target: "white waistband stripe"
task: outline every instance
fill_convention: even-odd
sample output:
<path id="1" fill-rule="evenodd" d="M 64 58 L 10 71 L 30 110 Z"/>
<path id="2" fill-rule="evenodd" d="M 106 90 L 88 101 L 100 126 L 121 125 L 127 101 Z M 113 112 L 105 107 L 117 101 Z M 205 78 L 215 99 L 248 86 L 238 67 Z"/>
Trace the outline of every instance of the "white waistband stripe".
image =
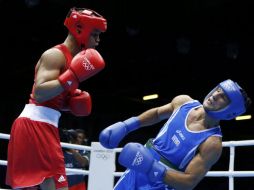
<path id="1" fill-rule="evenodd" d="M 26 104 L 25 107 L 22 112 L 19 116 L 20 117 L 24 117 L 32 119 L 30 120 L 45 122 L 51 124 L 56 127 L 58 127 L 58 122 L 61 115 L 62 114 L 58 111 L 47 107 L 39 106 L 37 106 L 33 104 Z"/>

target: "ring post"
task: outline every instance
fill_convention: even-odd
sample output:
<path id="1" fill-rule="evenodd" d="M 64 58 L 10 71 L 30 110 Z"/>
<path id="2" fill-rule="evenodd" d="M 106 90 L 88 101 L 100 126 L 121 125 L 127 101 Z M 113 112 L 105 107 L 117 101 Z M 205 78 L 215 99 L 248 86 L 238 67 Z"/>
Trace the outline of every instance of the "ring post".
<path id="1" fill-rule="evenodd" d="M 102 146 L 99 142 L 92 142 L 91 147 L 91 151 L 89 169 L 90 173 L 88 179 L 88 190 L 112 190 L 114 185 L 114 178 L 113 174 L 115 171 L 115 151 L 112 149 L 107 149 Z"/>

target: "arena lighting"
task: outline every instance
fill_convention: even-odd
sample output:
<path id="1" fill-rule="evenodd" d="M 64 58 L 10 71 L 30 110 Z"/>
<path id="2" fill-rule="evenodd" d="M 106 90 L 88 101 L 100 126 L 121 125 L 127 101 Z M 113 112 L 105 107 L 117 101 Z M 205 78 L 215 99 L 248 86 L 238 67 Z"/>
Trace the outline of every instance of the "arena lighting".
<path id="1" fill-rule="evenodd" d="M 143 96 L 143 100 L 147 100 L 156 99 L 159 97 L 158 94 L 151 94 L 153 95 L 149 95 Z"/>
<path id="2" fill-rule="evenodd" d="M 241 116 L 238 116 L 234 119 L 237 120 L 244 120 L 251 119 L 253 117 L 250 115 L 245 115 Z"/>

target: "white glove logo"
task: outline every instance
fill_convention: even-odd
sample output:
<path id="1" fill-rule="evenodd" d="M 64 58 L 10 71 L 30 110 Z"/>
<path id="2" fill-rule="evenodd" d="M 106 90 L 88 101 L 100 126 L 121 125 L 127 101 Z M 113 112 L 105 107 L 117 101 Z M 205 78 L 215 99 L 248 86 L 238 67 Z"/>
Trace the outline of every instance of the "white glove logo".
<path id="1" fill-rule="evenodd" d="M 135 166 L 136 165 L 137 166 L 141 164 L 142 164 L 143 159 L 143 155 L 138 151 L 135 156 L 134 161 L 133 159 L 132 165 Z"/>
<path id="2" fill-rule="evenodd" d="M 70 87 L 72 85 L 72 81 L 67 81 L 67 83 Z"/>
<path id="3" fill-rule="evenodd" d="M 159 173 L 158 172 L 154 172 L 154 176 L 156 177 Z"/>
<path id="4" fill-rule="evenodd" d="M 82 63 L 86 71 L 87 69 L 89 71 L 90 70 L 94 70 L 95 68 L 86 57 L 85 57 Z"/>

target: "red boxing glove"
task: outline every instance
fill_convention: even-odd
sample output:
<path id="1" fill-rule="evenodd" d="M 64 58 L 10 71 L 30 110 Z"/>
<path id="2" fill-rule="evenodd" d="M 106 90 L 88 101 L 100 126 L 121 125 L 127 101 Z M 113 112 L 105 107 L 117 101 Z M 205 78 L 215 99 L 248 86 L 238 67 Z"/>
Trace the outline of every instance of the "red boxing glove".
<path id="1" fill-rule="evenodd" d="M 78 89 L 76 89 L 71 97 L 69 101 L 69 109 L 72 114 L 76 116 L 86 116 L 90 115 L 92 107 L 92 101 L 89 93 L 85 91 L 82 91 Z"/>
<path id="2" fill-rule="evenodd" d="M 60 75 L 58 79 L 59 81 L 62 85 L 65 90 L 67 90 L 74 91 L 77 87 L 78 89 L 79 82 L 81 82 L 91 77 L 96 74 L 100 71 L 105 67 L 105 63 L 104 60 L 97 50 L 93 49 L 86 49 L 77 54 L 73 59 L 70 65 L 70 68 L 66 70 L 63 74 Z"/>

